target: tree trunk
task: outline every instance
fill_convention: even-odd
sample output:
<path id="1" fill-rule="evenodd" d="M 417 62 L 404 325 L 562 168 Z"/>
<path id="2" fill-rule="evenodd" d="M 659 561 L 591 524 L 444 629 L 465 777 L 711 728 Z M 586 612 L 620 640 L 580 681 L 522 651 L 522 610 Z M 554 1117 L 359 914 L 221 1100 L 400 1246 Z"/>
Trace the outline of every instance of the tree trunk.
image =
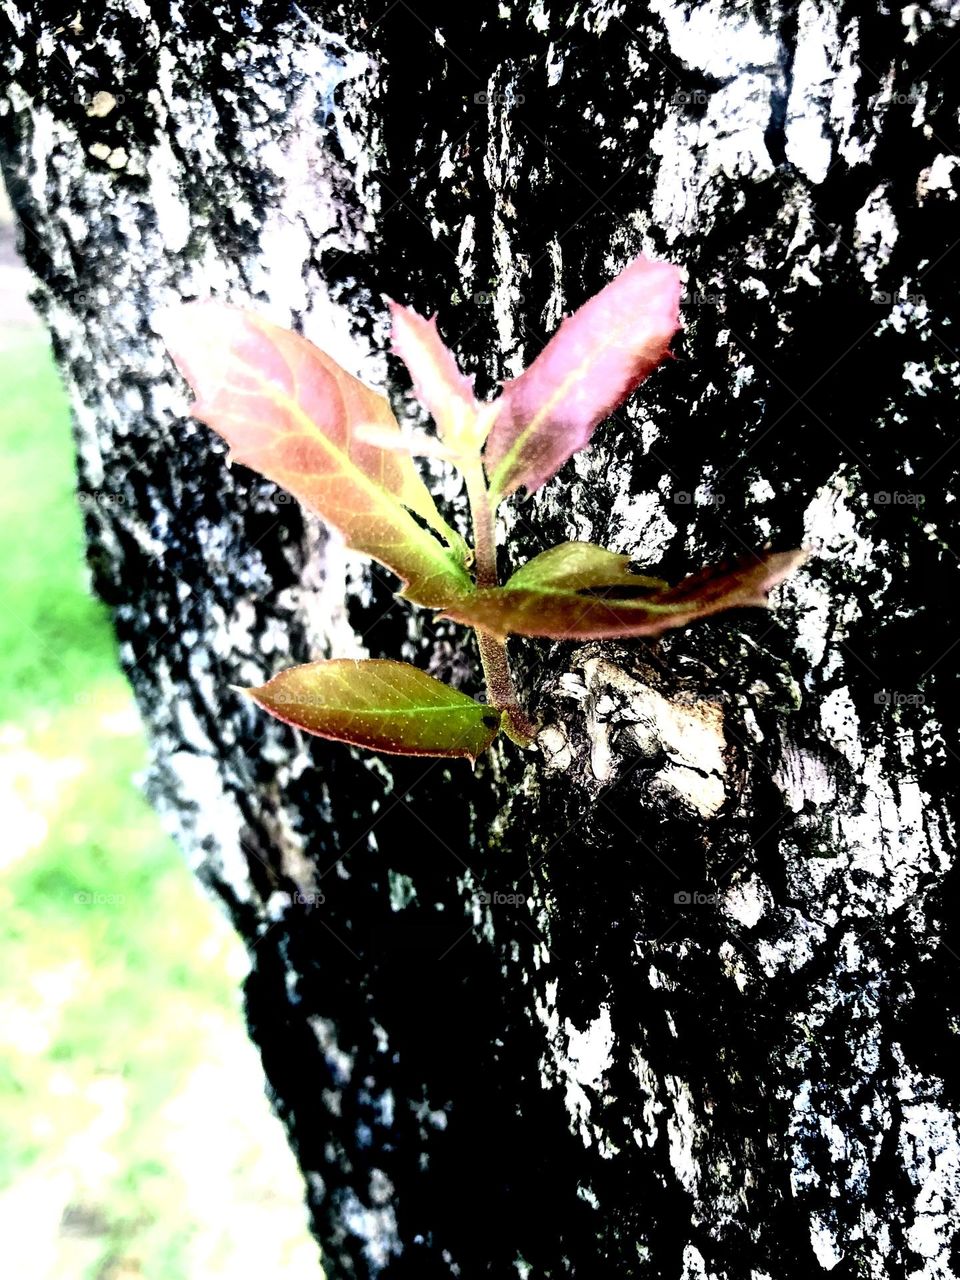
<path id="1" fill-rule="evenodd" d="M 37 298 L 73 399 L 94 586 L 113 608 L 122 656 L 153 741 L 152 796 L 249 946 L 248 1021 L 301 1168 L 330 1277 L 652 1277 L 723 1280 L 953 1276 L 958 1255 L 958 883 L 952 853 L 957 753 L 956 465 L 957 12 L 946 5 L 859 11 L 847 3 L 472 5 L 259 4 L 242 10 L 109 4 L 100 16 L 5 0 L 2 160 Z M 511 642 L 523 700 L 544 727 L 534 754 L 502 742 L 478 766 L 386 758 L 303 737 L 259 714 L 228 689 L 328 654 L 401 657 L 477 693 L 478 655 L 462 629 L 394 601 L 391 575 L 357 560 L 270 484 L 225 461 L 210 432 L 187 417 L 187 397 L 149 323 L 155 307 L 212 292 L 298 328 L 410 413 L 403 372 L 388 357 L 383 292 L 431 312 L 485 394 L 534 355 L 557 322 L 642 249 L 686 268 L 685 330 L 675 356 L 544 491 L 506 507 L 502 570 L 567 537 L 602 542 L 673 578 L 748 547 L 809 545 L 814 557 L 766 613 L 731 615 L 651 643 Z M 431 461 L 430 487 L 466 533 L 464 501 L 451 472 Z"/>

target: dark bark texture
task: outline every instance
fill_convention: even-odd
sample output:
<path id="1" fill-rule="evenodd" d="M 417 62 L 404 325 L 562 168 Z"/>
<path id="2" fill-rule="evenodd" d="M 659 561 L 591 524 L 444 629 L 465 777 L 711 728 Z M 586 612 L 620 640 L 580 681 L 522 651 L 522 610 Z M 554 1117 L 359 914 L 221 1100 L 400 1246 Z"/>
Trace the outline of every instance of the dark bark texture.
<path id="1" fill-rule="evenodd" d="M 153 741 L 152 793 L 202 878 L 222 901 L 251 950 L 246 1006 L 275 1102 L 302 1167 L 330 1278 L 630 1277 L 671 1280 L 805 1280 L 815 1275 L 925 1280 L 959 1274 L 960 894 L 952 848 L 957 770 L 957 585 L 958 10 L 946 2 L 905 8 L 839 3 L 577 3 L 161 5 L 140 0 L 81 10 L 4 0 L 1 158 L 41 309 L 73 400 L 94 583 L 114 612 L 121 653 Z M 265 481 L 234 467 L 198 423 L 149 323 L 156 306 L 213 292 L 299 328 L 412 414 L 404 373 L 386 353 L 385 293 L 431 312 L 486 394 L 533 356 L 559 321 L 642 249 L 686 268 L 685 328 L 673 359 L 549 486 L 506 510 L 502 570 L 569 536 L 600 541 L 672 576 L 762 543 L 812 548 L 811 563 L 776 596 L 774 612 L 727 616 L 652 644 L 512 643 L 521 694 L 543 726 L 537 753 L 500 745 L 476 767 L 377 757 L 294 735 L 229 693 L 293 663 L 331 654 L 403 657 L 473 693 L 479 688 L 475 648 L 463 631 L 394 601 L 389 575 L 355 560 Z M 442 506 L 467 529 L 456 478 L 433 462 L 427 474 Z"/>

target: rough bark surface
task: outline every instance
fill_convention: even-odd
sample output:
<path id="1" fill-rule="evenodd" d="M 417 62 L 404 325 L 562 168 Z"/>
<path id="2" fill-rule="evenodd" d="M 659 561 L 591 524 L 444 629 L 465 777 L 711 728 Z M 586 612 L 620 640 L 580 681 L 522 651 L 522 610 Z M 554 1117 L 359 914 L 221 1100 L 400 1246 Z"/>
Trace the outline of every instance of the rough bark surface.
<path id="1" fill-rule="evenodd" d="M 300 1164 L 330 1277 L 676 1277 L 695 1280 L 953 1276 L 959 1268 L 958 874 L 952 851 L 957 766 L 956 309 L 957 289 L 957 7 L 796 3 L 411 5 L 106 5 L 98 13 L 4 0 L 1 159 L 42 311 L 73 398 L 94 585 L 114 611 L 122 656 L 154 742 L 153 795 L 203 877 L 249 944 L 248 1019 Z M 294 662 L 328 654 L 404 657 L 473 692 L 477 657 L 461 631 L 394 602 L 388 575 L 354 561 L 265 481 L 223 465 L 149 327 L 155 306 L 213 292 L 298 327 L 405 407 L 405 381 L 385 349 L 384 292 L 432 312 L 485 393 L 532 356 L 556 323 L 640 249 L 681 262 L 689 276 L 678 357 L 535 499 L 509 505 L 503 569 L 568 536 L 595 540 L 675 575 L 747 546 L 808 544 L 815 556 L 767 615 L 726 617 L 654 644 L 513 644 L 521 690 L 544 727 L 539 755 L 501 746 L 477 768 L 397 761 L 297 738 L 228 693 Z M 461 525 L 465 515 L 453 476 L 431 463 L 433 490 Z"/>

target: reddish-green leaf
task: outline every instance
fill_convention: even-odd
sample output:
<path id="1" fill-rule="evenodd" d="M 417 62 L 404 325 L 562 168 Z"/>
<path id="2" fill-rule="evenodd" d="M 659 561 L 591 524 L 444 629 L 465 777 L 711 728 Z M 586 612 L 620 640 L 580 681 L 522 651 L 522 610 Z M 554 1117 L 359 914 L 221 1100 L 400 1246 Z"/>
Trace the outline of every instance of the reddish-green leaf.
<path id="1" fill-rule="evenodd" d="M 679 325 L 680 274 L 675 266 L 639 257 L 562 324 L 542 352 L 520 376 L 505 383 L 485 452 L 486 467 L 496 501 L 522 486 L 531 492 L 549 480 L 572 455 L 587 444 L 595 428 L 617 408 L 666 355 L 670 341 Z"/>
<path id="2" fill-rule="evenodd" d="M 448 606 L 445 616 L 505 638 L 510 633 L 566 639 L 593 639 L 653 635 L 732 608 L 767 605 L 767 593 L 806 559 L 804 551 L 766 552 L 696 573 L 674 587 L 628 573 L 628 559 L 587 544 L 568 542 L 524 565 L 502 588 L 481 589 L 469 598 Z"/>
<path id="3" fill-rule="evenodd" d="M 390 301 L 393 351 L 406 363 L 417 397 L 434 419 L 440 437 L 450 446 L 456 448 L 478 448 L 482 441 L 476 434 L 480 408 L 474 396 L 472 381 L 461 372 L 453 355 L 443 342 L 437 329 L 436 318 L 424 318 L 412 309 Z"/>
<path id="4" fill-rule="evenodd" d="M 489 747 L 499 729 L 502 715 L 489 705 L 482 704 L 409 665 L 398 661 L 337 659 L 306 664 L 283 671 L 261 687 L 242 690 L 267 711 L 284 722 L 318 736 L 392 754 L 476 758 Z"/>
<path id="5" fill-rule="evenodd" d="M 341 531 L 348 545 L 387 566 L 406 583 L 406 598 L 437 608 L 472 587 L 462 566 L 466 551 L 461 539 L 443 522 L 409 455 L 375 441 L 402 437 L 387 400 L 364 385 L 307 340 L 252 313 L 211 301 L 172 308 L 153 321 L 197 397 L 192 412 L 230 443 L 232 457 L 275 481 Z M 457 550 L 453 555 L 410 515 L 417 513 Z"/>

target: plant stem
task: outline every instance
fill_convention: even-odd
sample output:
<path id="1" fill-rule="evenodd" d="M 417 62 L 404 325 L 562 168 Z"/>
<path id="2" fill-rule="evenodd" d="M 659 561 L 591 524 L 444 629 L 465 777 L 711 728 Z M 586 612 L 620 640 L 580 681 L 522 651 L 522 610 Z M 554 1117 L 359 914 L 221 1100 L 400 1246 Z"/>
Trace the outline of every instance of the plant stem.
<path id="1" fill-rule="evenodd" d="M 495 636 L 477 628 L 478 645 L 490 704 L 505 713 L 504 732 L 520 746 L 529 746 L 535 739 L 536 731 L 520 706 L 510 671 L 506 645 Z M 479 588 L 498 586 L 494 510 L 491 504 L 481 461 L 476 457 L 464 460 L 462 464 L 473 523 L 476 583 Z"/>

